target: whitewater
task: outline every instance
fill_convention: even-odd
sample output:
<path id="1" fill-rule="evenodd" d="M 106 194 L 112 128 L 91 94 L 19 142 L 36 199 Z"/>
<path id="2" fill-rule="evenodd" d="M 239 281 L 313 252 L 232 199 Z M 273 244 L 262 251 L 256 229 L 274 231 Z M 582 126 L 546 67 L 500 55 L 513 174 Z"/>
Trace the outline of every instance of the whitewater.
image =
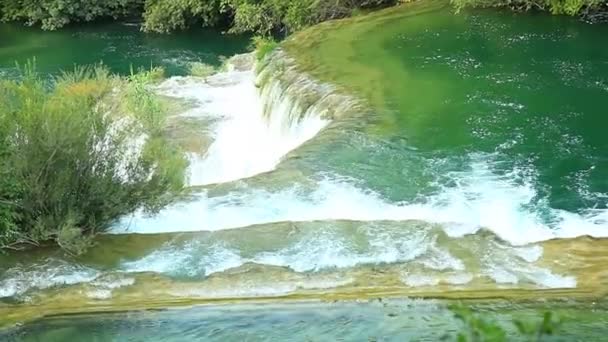
<path id="1" fill-rule="evenodd" d="M 269 189 L 249 182 L 248 178 L 275 171 L 279 164 L 301 145 L 315 142 L 315 136 L 340 119 L 350 109 L 354 111 L 357 102 L 336 92 L 332 87 L 317 82 L 282 63 L 281 74 L 277 77 L 269 66 L 259 71 L 251 62 L 245 67 L 234 67 L 203 80 L 195 77 L 173 77 L 158 86 L 159 94 L 193 101 L 196 106 L 180 115 L 214 120 L 209 129 L 212 142 L 207 151 L 190 152 L 189 185 L 196 186 L 229 183 L 230 190 L 217 194 L 204 187 L 194 195 L 192 200 L 175 204 L 151 217 L 138 213 L 124 219 L 112 229 L 111 233 L 150 233 L 218 230 L 239 228 L 266 223 L 335 220 L 372 221 L 386 220 L 399 221 L 417 220 L 441 224 L 449 235 L 456 237 L 486 229 L 515 246 L 557 238 L 571 238 L 584 235 L 597 237 L 608 236 L 608 210 L 589 210 L 578 213 L 552 208 L 540 201 L 532 179 L 519 180 L 517 176 L 522 170 L 500 175 L 491 170 L 496 155 L 485 153 L 472 153 L 468 170 L 449 174 L 457 186 L 444 186 L 422 200 L 410 202 L 391 202 L 376 192 L 363 188 L 358 180 L 329 172 L 310 176 L 306 179 L 295 179 L 288 184 Z M 541 217 L 540 212 L 547 213 L 551 220 Z M 341 100 L 342 108 L 336 109 L 337 100 Z M 286 56 L 278 55 L 275 60 Z"/>
<path id="2" fill-rule="evenodd" d="M 499 150 L 493 153 L 471 152 L 466 155 L 467 168 L 441 175 L 451 183 L 438 183 L 435 190 L 416 200 L 397 201 L 367 187 L 364 179 L 321 168 L 298 169 L 302 149 L 313 155 L 321 145 L 343 140 L 350 128 L 342 125 L 352 113 L 361 114 L 361 102 L 284 64 L 286 56 L 278 53 L 268 66 L 256 66 L 251 55 L 236 57 L 226 70 L 209 77 L 171 77 L 156 88 L 160 95 L 184 101 L 189 106 L 177 116 L 202 122 L 199 134 L 210 142 L 207 147 L 187 152 L 190 161 L 188 181 L 193 193 L 188 200 L 179 201 L 153 215 L 137 212 L 122 219 L 109 231 L 110 236 L 128 234 L 135 239 L 149 234 L 195 232 L 202 233 L 180 241 L 180 234 L 168 234 L 165 242 L 134 257 L 120 258 L 108 270 L 93 264 L 86 265 L 50 257 L 27 266 L 18 264 L 8 269 L 0 279 L 0 298 L 25 295 L 33 289 L 49 289 L 59 285 L 88 287 L 82 291 L 90 299 L 107 300 L 122 288 L 141 285 L 139 278 L 152 274 L 178 279 L 204 281 L 190 289 L 168 289 L 170 296 L 216 298 L 288 295 L 303 289 L 332 289 L 356 284 L 357 272 L 374 272 L 365 267 L 383 267 L 404 286 L 414 288 L 444 284 L 455 286 L 491 282 L 500 286 L 535 286 L 539 288 L 576 288 L 579 280 L 568 271 L 556 271 L 543 264 L 544 248 L 535 242 L 589 235 L 597 237 L 608 236 L 608 211 L 591 209 L 577 213 L 550 207 L 537 190 L 534 170 L 516 168 L 508 172 L 497 173 L 493 167 L 501 156 Z M 243 286 L 232 278 L 241 273 Z M 271 67 L 280 62 L 279 73 Z"/>

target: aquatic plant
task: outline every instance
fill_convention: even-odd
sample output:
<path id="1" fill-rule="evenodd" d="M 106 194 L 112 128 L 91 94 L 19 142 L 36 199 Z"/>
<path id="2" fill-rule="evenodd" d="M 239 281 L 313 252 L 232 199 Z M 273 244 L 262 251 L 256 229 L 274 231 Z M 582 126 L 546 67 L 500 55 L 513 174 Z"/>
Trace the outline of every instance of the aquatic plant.
<path id="1" fill-rule="evenodd" d="M 1 145 L 0 180 L 0 247 L 18 248 L 25 244 L 39 244 L 52 240 L 70 252 L 79 253 L 89 244 L 92 236 L 107 229 L 114 220 L 141 207 L 149 211 L 157 211 L 183 189 L 186 161 L 175 145 L 163 137 L 165 113 L 146 85 L 151 74 L 135 74 L 128 78 L 122 78 L 112 75 L 102 66 L 91 68 L 77 68 L 74 72 L 65 73 L 51 82 L 45 81 L 37 75 L 31 63 L 22 68 L 20 80 L 0 80 L 0 133 Z"/>
<path id="2" fill-rule="evenodd" d="M 455 317 L 463 323 L 463 329 L 457 335 L 456 340 L 460 342 L 497 342 L 508 341 L 508 333 L 504 326 L 495 321 L 484 318 L 467 307 L 459 305 L 453 305 L 448 308 L 453 312 Z M 541 321 L 531 320 L 514 319 L 513 323 L 520 338 L 529 341 L 542 341 L 544 337 L 553 335 L 562 323 L 560 319 L 555 317 L 551 312 L 545 312 Z M 447 334 L 444 339 L 450 339 Z"/>

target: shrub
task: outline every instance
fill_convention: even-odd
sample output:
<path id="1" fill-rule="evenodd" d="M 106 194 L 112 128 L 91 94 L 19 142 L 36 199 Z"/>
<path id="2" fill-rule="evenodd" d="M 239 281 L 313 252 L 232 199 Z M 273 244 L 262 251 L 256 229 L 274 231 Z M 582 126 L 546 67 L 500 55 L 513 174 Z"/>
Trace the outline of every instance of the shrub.
<path id="1" fill-rule="evenodd" d="M 80 68 L 49 83 L 40 79 L 31 66 L 25 66 L 21 80 L 0 80 L 0 138 L 3 142 L 0 152 L 3 156 L 0 166 L 0 175 L 6 176 L 0 182 L 0 243 L 5 247 L 23 243 L 37 244 L 47 240 L 54 241 L 67 250 L 79 253 L 87 244 L 87 238 L 107 229 L 116 219 L 141 207 L 150 211 L 158 210 L 182 190 L 186 162 L 175 146 L 163 137 L 162 108 L 143 84 L 144 76 L 125 79 L 110 75 L 104 67 Z"/>
<path id="2" fill-rule="evenodd" d="M 590 10 L 597 7 L 606 2 L 605 0 L 451 0 L 452 3 L 458 11 L 466 7 L 508 7 L 517 10 L 540 10 L 550 12 L 554 14 L 577 15 L 586 10 Z"/>
<path id="3" fill-rule="evenodd" d="M 326 20 L 342 18 L 350 16 L 356 9 L 388 6 L 401 2 L 397 0 L 339 0 L 329 1 L 307 0 L 223 0 L 225 9 L 227 8 L 232 12 L 234 17 L 231 32 L 253 32 L 266 36 L 274 32 L 280 32 L 288 34 L 306 27 Z"/>
<path id="4" fill-rule="evenodd" d="M 216 72 L 216 68 L 214 66 L 201 62 L 194 62 L 190 63 L 190 75 L 198 77 L 202 77 L 204 78 L 208 77 L 212 75 Z"/>
<path id="5" fill-rule="evenodd" d="M 233 33 L 250 32 L 267 36 L 274 32 L 288 34 L 321 21 L 349 16 L 356 10 L 364 8 L 380 7 L 403 2 L 402 0 L 333 0 L 329 1 L 311 0 L 110 0 L 102 1 L 80 0 L 0 0 L 0 15 L 4 21 L 23 21 L 30 25 L 40 25 L 45 29 L 56 29 L 73 22 L 85 22 L 104 17 L 120 18 L 129 15 L 143 16 L 144 22 L 142 27 L 144 31 L 164 33 L 186 29 L 194 25 L 211 26 L 226 25 Z"/>
<path id="6" fill-rule="evenodd" d="M 37 0 L 0 0 L 0 13 L 4 21 L 24 21 L 29 25 L 35 25 L 40 24 L 44 29 L 53 30 L 64 26 L 73 22 L 89 22 L 102 17 L 108 17 L 116 19 L 130 14 L 139 12 L 144 0 L 107 0 L 101 1 L 79 0 L 47 0 L 43 1 Z"/>
<path id="7" fill-rule="evenodd" d="M 168 33 L 177 30 L 182 30 L 187 28 L 196 23 L 203 26 L 212 26 L 217 25 L 221 18 L 220 14 L 221 2 L 225 0 L 145 0 L 145 9 L 143 15 L 144 19 L 143 30 L 149 32 Z"/>
<path id="8" fill-rule="evenodd" d="M 278 42 L 271 38 L 266 38 L 259 36 L 257 36 L 252 39 L 252 49 L 254 49 L 256 56 L 257 61 L 261 61 L 279 46 Z"/>

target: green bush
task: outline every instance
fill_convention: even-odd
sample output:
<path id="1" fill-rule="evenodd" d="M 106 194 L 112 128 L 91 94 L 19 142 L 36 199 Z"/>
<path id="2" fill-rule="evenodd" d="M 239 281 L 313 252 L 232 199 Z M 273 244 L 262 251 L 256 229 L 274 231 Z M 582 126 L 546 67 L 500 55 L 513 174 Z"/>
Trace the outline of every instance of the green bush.
<path id="1" fill-rule="evenodd" d="M 40 25 L 45 29 L 53 30 L 75 22 L 88 22 L 100 18 L 118 18 L 128 16 L 144 17 L 142 29 L 149 32 L 169 33 L 173 31 L 186 29 L 194 25 L 205 26 L 225 26 L 233 33 L 251 32 L 266 36 L 278 33 L 287 34 L 326 20 L 348 17 L 359 12 L 363 9 L 384 7 L 406 2 L 411 0 L 249 0 L 109 0 L 105 1 L 81 0 L 0 0 L 0 16 L 3 21 L 21 21 L 31 25 Z M 467 7 L 508 7 L 518 10 L 528 10 L 533 9 L 549 11 L 555 14 L 576 15 L 607 4 L 607 0 L 450 0 L 458 10 Z"/>
<path id="2" fill-rule="evenodd" d="M 204 78 L 208 77 L 212 75 L 216 72 L 216 68 L 212 65 L 207 64 L 202 62 L 193 62 L 191 63 L 190 64 L 190 75 L 198 77 L 202 77 Z"/>
<path id="3" fill-rule="evenodd" d="M 66 73 L 49 84 L 38 77 L 31 66 L 26 66 L 20 80 L 0 80 L 0 138 L 3 143 L 1 147 L 0 182 L 0 246 L 7 247 L 25 243 L 37 244 L 46 241 L 54 241 L 67 250 L 79 253 L 87 244 L 88 238 L 109 228 L 116 219 L 141 207 L 149 211 L 158 210 L 182 190 L 186 163 L 182 153 L 163 136 L 164 114 L 157 100 L 145 86 L 146 77 L 142 76 L 125 79 L 110 75 L 105 67 L 80 68 L 70 73 Z"/>
<path id="4" fill-rule="evenodd" d="M 403 1 L 399 0 L 336 0 L 330 1 L 304 0 L 223 0 L 223 8 L 229 8 L 234 17 L 231 32 L 253 32 L 267 36 L 276 31 L 288 34 L 317 23 L 328 20 L 341 18 L 350 16 L 355 10 L 363 8 L 374 8 L 393 5 Z"/>
<path id="5" fill-rule="evenodd" d="M 30 25 L 36 25 L 40 24 L 44 29 L 53 30 L 64 26 L 73 22 L 89 22 L 99 18 L 107 17 L 115 19 L 140 12 L 144 0 L 105 0 L 101 1 L 87 0 L 0 0 L 0 13 L 4 21 L 23 21 Z"/>
<path id="6" fill-rule="evenodd" d="M 273 39 L 260 36 L 257 36 L 252 39 L 252 48 L 255 52 L 256 60 L 261 61 L 279 46 L 279 43 Z"/>
<path id="7" fill-rule="evenodd" d="M 553 14 L 577 15 L 582 13 L 585 10 L 591 10 L 602 4 L 606 4 L 606 0 L 451 0 L 452 3 L 458 11 L 466 7 L 506 7 L 518 10 L 539 10 L 551 12 Z"/>
<path id="8" fill-rule="evenodd" d="M 204 26 L 214 26 L 218 24 L 222 18 L 220 14 L 222 0 L 145 0 L 145 9 L 143 15 L 144 19 L 143 30 L 149 32 L 169 33 L 173 31 L 186 29 L 194 24 L 198 24 Z"/>
<path id="9" fill-rule="evenodd" d="M 30 25 L 40 25 L 45 29 L 53 30 L 74 22 L 86 22 L 101 18 L 118 18 L 128 16 L 138 16 L 144 19 L 142 30 L 149 32 L 169 33 L 173 31 L 186 29 L 194 25 L 209 26 L 226 26 L 234 33 L 249 32 L 264 35 L 281 32 L 287 34 L 322 21 L 349 16 L 358 9 L 393 5 L 403 0 L 333 0 L 329 1 L 313 0 L 109 0 L 105 1 L 81 0 L 0 0 L 0 15 L 3 21 L 23 21 Z"/>

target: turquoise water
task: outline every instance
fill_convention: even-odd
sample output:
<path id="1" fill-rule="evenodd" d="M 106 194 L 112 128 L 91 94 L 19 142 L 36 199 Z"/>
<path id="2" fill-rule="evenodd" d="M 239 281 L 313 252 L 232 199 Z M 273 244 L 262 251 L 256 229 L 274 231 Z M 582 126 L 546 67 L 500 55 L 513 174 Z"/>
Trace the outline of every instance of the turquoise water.
<path id="1" fill-rule="evenodd" d="M 304 64 L 303 69 L 326 81 L 337 84 L 367 100 L 371 107 L 364 128 L 343 132 L 309 163 L 316 169 L 351 177 L 364 187 L 394 202 L 442 209 L 434 214 L 452 222 L 470 221 L 473 225 L 488 227 L 502 237 L 515 243 L 514 235 L 521 235 L 520 243 L 532 241 L 546 234 L 567 237 L 587 234 L 602 236 L 607 233 L 608 177 L 608 143 L 603 134 L 608 125 L 605 110 L 608 105 L 608 47 L 599 43 L 608 33 L 608 27 L 586 25 L 574 19 L 539 15 L 520 15 L 496 11 L 471 11 L 455 15 L 441 4 L 416 15 L 397 10 L 365 20 L 305 33 L 289 42 L 289 48 Z M 298 39 L 311 44 L 316 44 L 314 49 L 298 48 Z"/>
<path id="2" fill-rule="evenodd" d="M 464 331 L 463 326 L 441 302 L 399 301 L 360 303 L 319 303 L 282 305 L 276 304 L 221 306 L 151 312 L 143 312 L 56 317 L 36 322 L 23 329 L 4 335 L 5 340 L 58 342 L 86 340 L 91 341 L 312 341 L 423 341 L 454 340 L 458 332 Z M 542 341 L 601 341 L 607 331 L 608 315 L 604 308 L 597 307 L 592 315 L 586 313 L 586 309 L 575 304 L 569 304 L 553 310 L 565 320 L 553 336 L 545 337 Z M 536 322 L 542 317 L 542 305 L 524 305 L 506 310 L 496 305 L 478 305 L 477 309 L 485 319 L 498 322 L 510 332 L 509 341 L 525 340 L 516 335 L 512 322 L 513 318 Z"/>
<path id="3" fill-rule="evenodd" d="M 114 72 L 128 74 L 132 66 L 136 71 L 139 67 L 148 69 L 152 66 L 162 66 L 166 68 L 168 75 L 188 74 L 190 62 L 202 62 L 217 65 L 221 65 L 221 58 L 226 58 L 238 53 L 246 52 L 249 44 L 249 37 L 245 36 L 226 35 L 214 30 L 197 29 L 171 35 L 148 34 L 141 32 L 138 23 L 103 23 L 72 27 L 53 32 L 43 31 L 36 28 L 29 28 L 14 24 L 1 24 L 0 25 L 0 77 L 7 74 L 15 74 L 15 62 L 23 64 L 28 60 L 35 58 L 38 72 L 55 74 L 62 70 L 71 70 L 76 65 L 88 65 L 102 62 Z"/>

